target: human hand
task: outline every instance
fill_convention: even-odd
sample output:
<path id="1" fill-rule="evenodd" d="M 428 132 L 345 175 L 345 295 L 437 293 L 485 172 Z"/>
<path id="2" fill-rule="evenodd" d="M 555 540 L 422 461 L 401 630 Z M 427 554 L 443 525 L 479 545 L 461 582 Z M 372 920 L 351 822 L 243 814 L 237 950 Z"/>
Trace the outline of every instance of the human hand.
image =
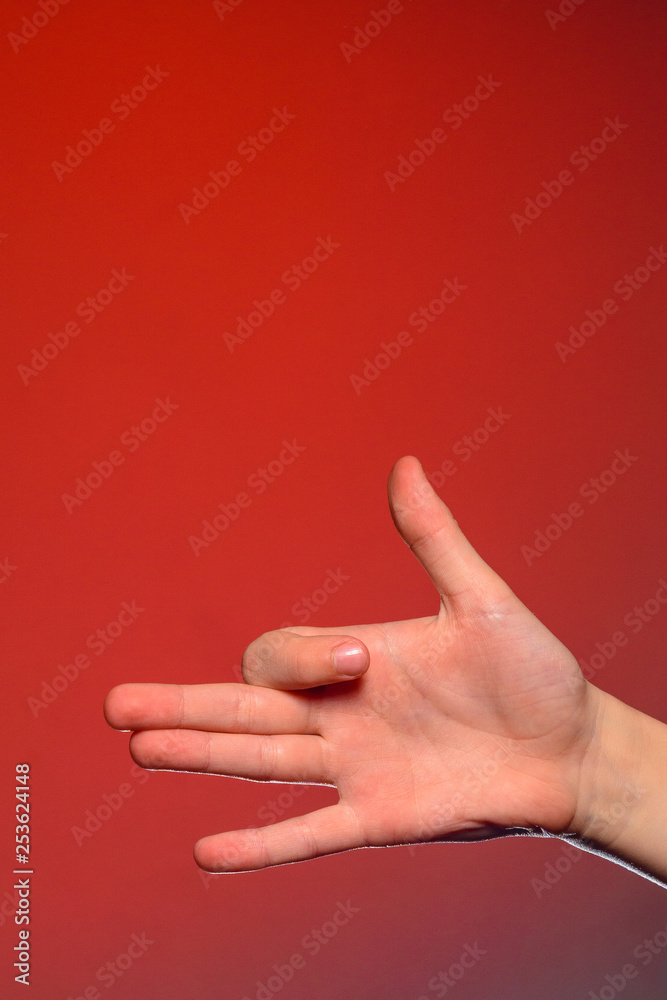
<path id="1" fill-rule="evenodd" d="M 387 484 L 391 511 L 397 529 L 427 571 L 439 594 L 440 604 L 436 615 L 405 621 L 334 628 L 293 628 L 266 633 L 250 644 L 242 657 L 243 683 L 195 685 L 125 684 L 112 689 L 105 702 L 106 719 L 114 728 L 135 730 L 130 742 L 131 755 L 141 766 L 208 772 L 266 781 L 334 785 L 339 791 L 339 803 L 257 829 L 226 832 L 203 838 L 195 847 L 196 862 L 208 871 L 247 871 L 356 848 L 451 839 L 483 839 L 499 828 L 540 827 L 553 832 L 576 830 L 578 815 L 588 807 L 580 801 L 582 768 L 595 732 L 600 692 L 585 680 L 575 659 L 475 551 L 425 477 L 418 461 L 410 455 L 396 462 Z M 362 650 L 357 679 L 341 679 L 333 664 L 332 651 L 352 639 Z"/>

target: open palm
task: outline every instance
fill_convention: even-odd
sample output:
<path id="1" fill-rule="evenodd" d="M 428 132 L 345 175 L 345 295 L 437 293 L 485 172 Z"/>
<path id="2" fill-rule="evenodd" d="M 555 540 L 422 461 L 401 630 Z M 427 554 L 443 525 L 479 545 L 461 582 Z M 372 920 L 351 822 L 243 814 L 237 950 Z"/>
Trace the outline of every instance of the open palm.
<path id="1" fill-rule="evenodd" d="M 216 834 L 200 840 L 194 849 L 197 862 L 208 871 L 247 871 L 361 847 L 456 839 L 481 839 L 515 827 L 568 831 L 578 811 L 580 771 L 596 726 L 596 689 L 586 682 L 574 657 L 477 554 L 428 483 L 417 459 L 408 455 L 397 462 L 389 478 L 389 502 L 394 523 L 437 587 L 441 602 L 437 615 L 407 621 L 331 628 L 294 628 L 263 634 L 246 649 L 243 660 L 244 684 L 187 685 L 125 684 L 111 690 L 104 705 L 107 719 L 114 728 L 135 730 L 130 745 L 132 756 L 142 766 L 209 772 L 258 780 L 336 785 L 339 803 L 261 828 Z M 333 651 L 352 645 L 362 646 L 361 674 L 349 680 L 334 669 Z"/>

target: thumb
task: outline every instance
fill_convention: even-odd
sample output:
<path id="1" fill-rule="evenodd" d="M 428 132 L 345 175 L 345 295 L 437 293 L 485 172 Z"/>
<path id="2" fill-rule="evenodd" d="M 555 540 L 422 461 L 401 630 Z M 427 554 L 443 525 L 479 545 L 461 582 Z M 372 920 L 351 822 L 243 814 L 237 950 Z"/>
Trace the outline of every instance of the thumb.
<path id="1" fill-rule="evenodd" d="M 479 604 L 480 597 L 493 600 L 514 595 L 509 587 L 482 559 L 462 532 L 448 507 L 440 499 L 427 479 L 419 460 L 413 456 L 404 456 L 398 460 L 392 469 L 388 481 L 388 495 L 392 519 L 402 537 L 422 564 L 441 596 L 465 604 Z"/>

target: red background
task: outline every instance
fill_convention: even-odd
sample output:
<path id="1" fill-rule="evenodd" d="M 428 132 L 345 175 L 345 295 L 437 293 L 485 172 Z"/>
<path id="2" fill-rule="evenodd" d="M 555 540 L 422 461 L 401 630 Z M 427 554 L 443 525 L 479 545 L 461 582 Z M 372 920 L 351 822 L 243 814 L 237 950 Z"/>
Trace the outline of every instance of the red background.
<path id="1" fill-rule="evenodd" d="M 307 961 L 281 992 L 291 998 L 434 996 L 427 983 L 477 942 L 487 953 L 451 991 L 458 999 L 589 997 L 633 957 L 634 946 L 667 926 L 665 890 L 587 853 L 539 899 L 530 882 L 563 855 L 560 842 L 518 840 L 356 851 L 258 872 L 202 879 L 191 850 L 201 835 L 258 824 L 258 811 L 287 787 L 183 773 L 132 774 L 126 736 L 111 732 L 101 715 L 105 693 L 121 681 L 231 682 L 244 648 L 259 633 L 296 619 L 293 606 L 339 568 L 350 578 L 307 623 L 322 626 L 409 618 L 436 611 L 432 585 L 395 533 L 386 504 L 386 475 L 400 455 L 416 453 L 429 473 L 454 457 L 458 470 L 439 490 L 473 544 L 539 618 L 582 659 L 624 627 L 630 641 L 594 675 L 596 684 L 666 722 L 665 609 L 632 635 L 622 619 L 657 591 L 665 564 L 664 345 L 667 268 L 661 268 L 624 303 L 612 287 L 665 241 L 664 3 L 588 0 L 552 27 L 540 2 L 407 0 L 384 29 L 346 60 L 342 47 L 381 5 L 244 0 L 222 16 L 204 2 L 66 4 L 15 53 L 9 38 L 40 6 L 12 0 L 2 10 L 6 167 L 2 209 L 4 478 L 0 554 L 12 568 L 0 589 L 3 615 L 2 891 L 12 894 L 14 764 L 29 760 L 32 774 L 32 997 L 66 999 L 97 983 L 96 970 L 125 951 L 133 932 L 155 942 L 108 990 L 115 998 L 254 998 L 261 983 L 298 951 Z M 282 450 L 284 438 L 306 449 L 216 540 L 195 556 L 188 539 Z M 616 448 L 637 457 L 626 473 L 529 567 L 520 550 L 611 463 Z M 31 712 L 32 699 L 133 599 L 144 612 L 49 704 Z M 106 287 L 114 267 L 134 276 L 125 289 L 33 377 L 22 370 L 76 314 L 77 304 Z M 288 299 L 232 353 L 222 336 L 277 286 Z M 612 295 L 619 311 L 563 362 L 554 346 Z M 178 208 L 235 156 L 243 171 L 187 223 Z M 667 988 L 665 952 L 624 988 L 625 1000 L 659 1000 Z M 511 218 L 567 167 L 575 180 L 519 234 Z M 413 342 L 358 394 L 349 379 L 404 329 Z M 117 448 L 126 461 L 69 514 L 62 498 Z M 437 296 L 446 277 L 466 289 L 423 333 L 406 324 L 411 313 Z M 125 781 L 135 793 L 79 847 L 72 831 Z M 393 192 L 384 176 L 439 126 L 448 136 Z M 453 454 L 455 443 L 484 423 L 490 406 L 511 416 L 467 463 Z M 300 942 L 348 900 L 360 911 L 314 956 Z M 237 145 L 269 124 L 276 107 L 296 116 L 251 163 L 238 154 Z M 116 127 L 59 181 L 53 165 L 107 116 Z M 280 277 L 328 237 L 340 245 L 295 292 Z M 616 117 L 628 127 L 581 173 L 568 159 Z M 168 396 L 178 407 L 134 453 L 118 442 Z M 21 996 L 11 965 L 18 932 L 6 905 L 0 928 L 3 993 Z M 109 108 L 142 80 L 149 65 L 169 74 L 124 120 Z M 500 85 L 457 129 L 442 114 L 474 92 L 481 74 Z M 334 789 L 310 787 L 285 810 L 285 818 L 337 800 Z"/>

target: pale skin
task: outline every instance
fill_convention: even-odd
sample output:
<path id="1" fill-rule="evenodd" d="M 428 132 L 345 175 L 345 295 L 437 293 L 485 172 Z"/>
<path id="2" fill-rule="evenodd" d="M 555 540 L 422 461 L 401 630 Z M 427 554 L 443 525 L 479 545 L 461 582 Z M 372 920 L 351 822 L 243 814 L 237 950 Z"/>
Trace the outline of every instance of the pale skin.
<path id="1" fill-rule="evenodd" d="M 388 485 L 390 510 L 397 529 L 428 574 L 439 596 L 438 613 L 406 621 L 327 628 L 297 627 L 265 633 L 246 647 L 242 664 L 244 682 L 196 685 L 124 684 L 109 691 L 104 708 L 108 723 L 118 730 L 132 730 L 130 753 L 143 767 L 205 772 L 263 781 L 335 785 L 340 797 L 336 804 L 258 828 L 215 833 L 196 842 L 195 862 L 210 872 L 246 872 L 357 848 L 464 839 L 487 839 L 514 828 L 540 829 L 555 834 L 573 834 L 667 883 L 667 726 L 628 706 L 586 681 L 573 654 L 539 621 L 476 552 L 425 477 L 417 458 L 405 455 L 392 469 Z M 338 673 L 332 653 L 353 646 L 361 652 L 346 658 L 359 672 Z"/>

